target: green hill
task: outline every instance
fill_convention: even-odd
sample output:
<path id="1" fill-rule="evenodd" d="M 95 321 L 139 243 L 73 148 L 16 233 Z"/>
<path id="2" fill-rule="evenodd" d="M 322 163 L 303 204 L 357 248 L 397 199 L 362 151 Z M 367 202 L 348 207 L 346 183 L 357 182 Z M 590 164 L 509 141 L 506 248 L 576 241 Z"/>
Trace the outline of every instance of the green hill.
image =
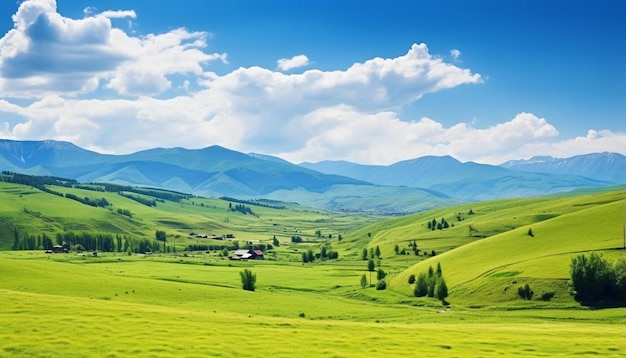
<path id="1" fill-rule="evenodd" d="M 0 182 L 0 250 L 11 249 L 16 232 L 19 237 L 46 235 L 54 240 L 56 235 L 69 232 L 80 233 L 85 232 L 127 236 L 134 239 L 154 240 L 156 230 L 166 231 L 168 247 L 174 251 L 174 244 L 179 251 L 191 244 L 228 245 L 220 240 L 187 238 L 191 232 L 220 236 L 231 234 L 237 240 L 263 241 L 270 242 L 275 235 L 279 241 L 288 242 L 293 235 L 314 239 L 318 230 L 333 235 L 349 231 L 371 220 L 375 216 L 333 214 L 292 204 L 265 201 L 249 201 L 247 205 L 252 213 L 246 214 L 231 210 L 234 202 L 215 198 L 211 199 L 187 196 L 179 200 L 164 200 L 153 196 L 131 192 L 104 192 L 97 185 L 88 190 L 84 184 L 72 187 L 46 185 L 48 192 L 26 185 L 4 182 Z M 109 205 L 105 207 L 95 207 L 67 198 L 68 195 L 93 201 L 104 199 Z M 151 207 L 141 203 L 131 197 L 144 199 L 156 205 Z"/>
<path id="2" fill-rule="evenodd" d="M 571 302 L 567 295 L 567 283 L 571 258 L 577 254 L 593 251 L 599 251 L 612 258 L 625 256 L 623 230 L 626 219 L 626 190 L 569 197 L 552 197 L 477 203 L 470 206 L 474 215 L 467 215 L 469 205 L 435 211 L 401 219 L 392 227 L 386 228 L 371 241 L 370 246 L 379 243 L 387 254 L 394 242 L 402 244 L 413 238 L 417 244 L 429 250 L 433 247 L 445 252 L 416 263 L 392 279 L 390 283 L 391 288 L 408 295 L 412 294 L 413 286 L 408 284 L 409 275 L 427 271 L 429 266 L 441 264 L 450 292 L 449 301 L 467 304 L 491 304 L 512 301 L 518 302 L 517 292 L 518 286 L 528 283 L 538 296 L 542 293 L 556 292 L 556 299 Z M 462 219 L 449 229 L 431 231 L 423 226 L 429 215 L 435 218 L 454 216 L 453 210 L 461 214 Z"/>

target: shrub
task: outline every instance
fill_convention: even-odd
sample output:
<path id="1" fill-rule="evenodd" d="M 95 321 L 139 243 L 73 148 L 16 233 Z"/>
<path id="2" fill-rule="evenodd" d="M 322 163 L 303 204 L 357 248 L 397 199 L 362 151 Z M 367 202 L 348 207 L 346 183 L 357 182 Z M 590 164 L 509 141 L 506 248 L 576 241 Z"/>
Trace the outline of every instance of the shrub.
<path id="1" fill-rule="evenodd" d="M 376 284 L 376 290 L 385 290 L 386 288 L 386 283 L 384 279 L 380 279 Z"/>
<path id="2" fill-rule="evenodd" d="M 549 301 L 554 297 L 555 293 L 556 292 L 551 291 L 550 292 L 546 292 L 542 293 L 541 298 L 541 300 L 545 301 Z"/>
<path id="3" fill-rule="evenodd" d="M 525 284 L 525 286 L 520 286 L 518 289 L 518 294 L 521 298 L 529 300 L 531 300 L 534 294 L 534 293 L 528 284 Z"/>
<path id="4" fill-rule="evenodd" d="M 408 279 L 408 283 L 410 284 L 414 284 L 416 280 L 416 278 L 414 274 L 411 274 Z"/>

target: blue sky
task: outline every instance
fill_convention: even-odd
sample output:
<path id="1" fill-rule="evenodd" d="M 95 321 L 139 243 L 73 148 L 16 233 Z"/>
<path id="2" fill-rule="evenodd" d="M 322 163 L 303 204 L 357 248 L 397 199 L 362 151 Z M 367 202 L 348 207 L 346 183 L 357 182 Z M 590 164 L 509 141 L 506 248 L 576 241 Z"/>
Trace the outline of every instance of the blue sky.
<path id="1" fill-rule="evenodd" d="M 195 1 L 159 2 L 103 0 L 82 1 L 27 0 L 0 4 L 0 137 L 14 139 L 65 139 L 86 148 L 109 153 L 126 153 L 159 146 L 197 148 L 216 144 L 240 151 L 277 155 L 291 161 L 349 160 L 361 163 L 385 164 L 426 155 L 451 155 L 461 160 L 494 163 L 540 155 L 562 157 L 593 152 L 611 151 L 626 154 L 626 2 L 622 1 L 324 1 Z"/>

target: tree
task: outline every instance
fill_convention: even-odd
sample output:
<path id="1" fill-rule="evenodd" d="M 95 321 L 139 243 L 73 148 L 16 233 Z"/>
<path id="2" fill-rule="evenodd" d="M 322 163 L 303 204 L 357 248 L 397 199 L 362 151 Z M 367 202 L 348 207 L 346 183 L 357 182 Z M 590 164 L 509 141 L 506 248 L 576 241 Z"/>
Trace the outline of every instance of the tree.
<path id="1" fill-rule="evenodd" d="M 438 261 L 436 272 L 437 275 L 441 277 L 442 275 L 442 269 L 440 264 Z"/>
<path id="2" fill-rule="evenodd" d="M 256 274 L 254 274 L 250 271 L 251 270 L 245 269 L 241 272 L 240 271 L 240 276 L 242 284 L 244 290 L 253 291 L 255 291 L 256 278 Z"/>
<path id="3" fill-rule="evenodd" d="M 343 239 L 342 235 L 340 233 L 338 236 L 338 241 L 342 241 Z"/>
<path id="4" fill-rule="evenodd" d="M 533 228 L 529 228 L 527 233 L 528 235 L 529 236 L 534 237 L 534 235 L 532 229 Z"/>
<path id="5" fill-rule="evenodd" d="M 399 245 L 397 243 L 394 247 L 394 251 L 396 255 L 398 255 L 400 251 Z"/>
<path id="6" fill-rule="evenodd" d="M 384 270 L 380 268 L 379 268 L 377 272 L 377 280 L 379 280 L 379 281 L 385 278 L 386 276 L 386 274 Z"/>
<path id="7" fill-rule="evenodd" d="M 361 277 L 360 284 L 363 289 L 367 287 L 367 279 L 365 274 L 364 273 Z"/>
<path id="8" fill-rule="evenodd" d="M 604 301 L 616 301 L 625 302 L 626 292 L 626 260 L 618 260 L 614 265 L 606 259 L 600 254 L 594 252 L 588 257 L 583 254 L 572 258 L 570 265 L 570 284 L 576 300 L 583 303 L 590 304 L 598 303 Z"/>
<path id="9" fill-rule="evenodd" d="M 435 297 L 445 303 L 445 299 L 448 295 L 448 290 L 447 285 L 443 277 L 438 277 L 438 279 L 436 285 L 435 293 Z"/>
<path id="10" fill-rule="evenodd" d="M 423 297 L 427 295 L 428 291 L 428 279 L 426 274 L 422 272 L 418 276 L 414 290 L 414 295 L 417 297 Z"/>
<path id="11" fill-rule="evenodd" d="M 384 279 L 380 279 L 382 280 L 377 281 L 376 288 L 376 290 L 385 290 L 386 288 L 386 283 Z"/>
<path id="12" fill-rule="evenodd" d="M 375 249 L 375 255 L 378 259 L 379 257 L 380 259 L 381 253 L 379 246 L 377 245 Z"/>
<path id="13" fill-rule="evenodd" d="M 156 240 L 158 241 L 162 241 L 163 243 L 163 252 L 167 251 L 165 249 L 166 235 L 165 231 L 163 231 L 157 230 L 155 234 Z M 157 248 L 158 250 L 158 247 Z"/>
<path id="14" fill-rule="evenodd" d="M 279 241 L 276 237 L 275 234 L 272 241 L 273 245 L 277 247 L 280 246 L 280 242 Z"/>
<path id="15" fill-rule="evenodd" d="M 363 248 L 362 253 L 362 258 L 363 260 L 367 260 L 368 256 L 368 252 L 367 248 Z"/>
<path id="16" fill-rule="evenodd" d="M 367 265 L 368 270 L 370 273 L 370 284 L 372 284 L 371 275 L 371 274 L 375 269 L 375 264 L 372 258 L 371 257 L 368 261 L 368 267 Z"/>
<path id="17" fill-rule="evenodd" d="M 312 250 L 310 249 L 308 249 L 307 252 L 307 256 L 308 262 L 314 262 L 315 260 L 315 256 Z"/>

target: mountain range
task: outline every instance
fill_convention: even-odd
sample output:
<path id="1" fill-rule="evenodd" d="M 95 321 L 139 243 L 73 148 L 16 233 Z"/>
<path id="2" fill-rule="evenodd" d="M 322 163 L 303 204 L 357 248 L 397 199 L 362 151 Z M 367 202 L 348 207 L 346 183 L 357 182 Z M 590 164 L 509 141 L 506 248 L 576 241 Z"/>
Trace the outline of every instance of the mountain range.
<path id="1" fill-rule="evenodd" d="M 626 157 L 615 153 L 601 153 L 562 159 L 543 157 L 522 161 L 511 161 L 498 166 L 469 162 L 463 163 L 449 156 L 436 157 L 430 156 L 399 162 L 388 166 L 364 165 L 342 161 L 293 164 L 280 158 L 256 153 L 247 154 L 216 146 L 199 149 L 169 148 L 157 148 L 124 155 L 109 155 L 86 150 L 68 142 L 48 140 L 42 141 L 24 141 L 0 140 L 0 170 L 38 175 L 48 175 L 74 179 L 83 182 L 97 182 L 162 188 L 204 196 L 226 196 L 242 198 L 265 198 L 292 202 L 332 210 L 398 213 L 418 211 L 456 202 L 513 197 L 537 196 L 581 188 L 609 186 L 626 183 Z"/>

